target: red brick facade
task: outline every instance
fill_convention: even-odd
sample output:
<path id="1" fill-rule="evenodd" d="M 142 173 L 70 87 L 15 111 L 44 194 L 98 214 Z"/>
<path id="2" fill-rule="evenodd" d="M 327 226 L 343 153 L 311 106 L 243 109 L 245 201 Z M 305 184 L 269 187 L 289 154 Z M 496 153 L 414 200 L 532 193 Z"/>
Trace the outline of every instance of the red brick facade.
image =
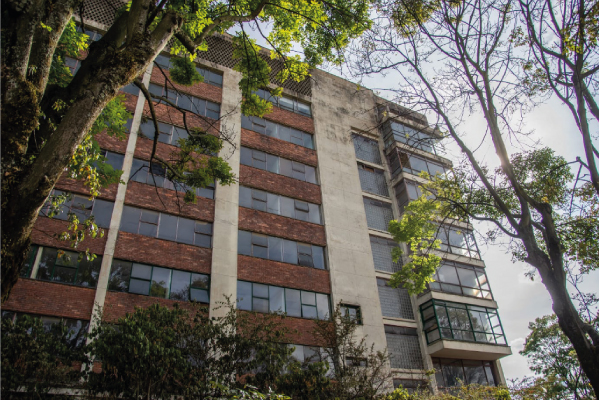
<path id="1" fill-rule="evenodd" d="M 260 233 L 321 246 L 326 246 L 325 231 L 323 226 L 261 211 L 240 207 L 239 212 L 239 229 Z"/>
<path id="2" fill-rule="evenodd" d="M 180 307 L 193 313 L 195 308 L 197 305 L 192 303 L 155 297 L 126 293 L 109 291 L 106 296 L 105 305 L 103 312 L 103 319 L 109 321 L 115 321 L 129 313 L 133 313 L 136 307 L 146 308 L 154 304 L 159 304 L 166 307 L 171 308 L 176 304 Z"/>
<path id="3" fill-rule="evenodd" d="M 105 233 L 104 238 L 91 238 L 87 235 L 82 243 L 80 243 L 77 249 L 71 248 L 70 241 L 63 241 L 57 239 L 58 234 L 67 231 L 68 222 L 51 218 L 43 217 L 39 216 L 32 231 L 31 239 L 33 243 L 43 246 L 46 246 L 58 248 L 74 251 L 84 251 L 88 248 L 91 253 L 102 255 L 104 251 L 106 240 L 107 229 L 104 229 Z"/>
<path id="4" fill-rule="evenodd" d="M 267 284 L 322 293 L 331 293 L 329 271 L 323 270 L 280 262 L 241 255 L 238 255 L 238 279 L 247 281 Z"/>
<path id="5" fill-rule="evenodd" d="M 262 170 L 244 165 L 240 165 L 239 180 L 241 185 L 267 191 L 273 193 L 283 195 L 288 197 L 295 198 L 316 204 L 321 204 L 321 191 L 318 185 L 302 181 L 292 178 Z"/>
<path id="6" fill-rule="evenodd" d="M 312 166 L 317 166 L 317 157 L 316 152 L 317 151 L 282 140 L 264 135 L 247 129 L 241 129 L 241 144 L 243 146 L 259 150 Z"/>
<path id="7" fill-rule="evenodd" d="M 205 248 L 133 234 L 120 231 L 115 249 L 114 258 L 188 271 L 202 273 L 210 273 L 212 257 L 212 249 Z"/>
<path id="8" fill-rule="evenodd" d="M 9 300 L 1 306 L 3 310 L 7 310 L 32 314 L 53 316 L 76 319 L 90 320 L 94 304 L 95 293 L 95 289 L 86 288 L 63 284 L 39 281 L 28 279 L 19 279 L 17 283 L 13 288 Z"/>
<path id="9" fill-rule="evenodd" d="M 154 186 L 133 181 L 128 182 L 125 200 L 125 204 L 181 216 L 193 219 L 212 222 L 214 219 L 214 200 L 200 197 L 197 197 L 197 204 L 185 203 L 183 199 L 184 193 L 162 188 L 158 188 Z"/>
<path id="10" fill-rule="evenodd" d="M 273 105 L 272 110 L 269 114 L 265 114 L 264 118 L 268 120 L 298 129 L 309 133 L 314 134 L 314 122 L 312 118 L 293 112 L 279 108 Z"/>
<path id="11" fill-rule="evenodd" d="M 89 189 L 80 181 L 68 178 L 61 177 L 55 186 L 56 189 L 69 192 L 85 195 L 90 195 Z M 113 201 L 115 200 L 118 187 L 116 183 L 101 189 L 100 194 L 96 198 L 103 199 Z"/>
<path id="12" fill-rule="evenodd" d="M 150 82 L 164 87 L 165 81 L 165 75 L 169 78 L 170 84 L 167 86 L 169 90 L 173 87 L 182 92 L 217 103 L 221 103 L 222 94 L 222 90 L 221 88 L 204 82 L 196 84 L 192 86 L 185 86 L 177 84 L 172 80 L 170 78 L 170 71 L 163 69 L 162 71 L 155 66 L 152 71 Z"/>

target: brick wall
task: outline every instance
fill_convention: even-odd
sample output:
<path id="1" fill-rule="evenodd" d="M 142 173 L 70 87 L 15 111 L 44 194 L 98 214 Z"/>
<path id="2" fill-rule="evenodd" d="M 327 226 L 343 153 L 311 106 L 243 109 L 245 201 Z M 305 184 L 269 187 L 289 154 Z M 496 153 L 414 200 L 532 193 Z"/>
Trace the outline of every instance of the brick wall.
<path id="1" fill-rule="evenodd" d="M 283 320 L 283 325 L 290 329 L 290 333 L 286 336 L 285 341 L 289 343 L 294 344 L 325 347 L 326 343 L 315 337 L 313 332 L 316 326 L 316 321 L 309 319 L 296 318 L 292 317 L 288 317 Z"/>
<path id="2" fill-rule="evenodd" d="M 305 242 L 321 246 L 326 246 L 325 231 L 323 226 L 261 211 L 240 207 L 239 210 L 239 229 L 280 237 L 301 242 Z"/>
<path id="3" fill-rule="evenodd" d="M 191 86 L 185 86 L 177 84 L 170 79 L 170 72 L 164 69 L 161 71 L 158 67 L 154 66 L 150 81 L 163 87 L 165 83 L 165 75 L 168 77 L 171 83 L 167 86 L 169 90 L 173 87 L 182 92 L 217 103 L 221 103 L 222 93 L 222 88 L 209 84 L 203 82 L 195 84 Z"/>
<path id="4" fill-rule="evenodd" d="M 323 270 L 280 262 L 241 255 L 238 255 L 238 279 L 253 282 L 298 289 L 313 291 L 321 293 L 331 293 L 329 271 Z"/>
<path id="5" fill-rule="evenodd" d="M 214 200 L 200 197 L 197 197 L 197 204 L 185 203 L 183 199 L 184 193 L 162 188 L 158 188 L 153 185 L 144 184 L 130 180 L 128 184 L 125 200 L 125 204 L 134 206 L 186 217 L 198 220 L 208 221 L 212 222 L 214 219 L 214 208 L 215 204 Z"/>
<path id="6" fill-rule="evenodd" d="M 202 273 L 210 273 L 212 256 L 212 249 L 205 248 L 179 243 L 149 237 L 125 232 L 119 232 L 114 255 L 114 258 L 143 263 L 188 271 Z"/>
<path id="7" fill-rule="evenodd" d="M 56 189 L 84 195 L 90 195 L 90 191 L 88 187 L 84 186 L 83 181 L 71 179 L 69 178 L 61 177 L 55 186 Z M 100 194 L 97 198 L 102 199 L 109 200 L 114 202 L 116 196 L 118 185 L 115 183 L 101 189 Z"/>
<path id="8" fill-rule="evenodd" d="M 241 129 L 241 144 L 243 146 L 263 151 L 289 159 L 313 166 L 317 166 L 317 155 L 315 150 L 310 149 L 280 139 L 274 138 L 246 129 Z"/>
<path id="9" fill-rule="evenodd" d="M 63 284 L 39 281 L 28 279 L 19 279 L 11 292 L 11 295 L 8 301 L 2 305 L 2 309 L 11 311 L 42 315 L 54 316 L 77 319 L 90 320 L 93 308 L 95 295 L 95 289 L 74 286 Z"/>
<path id="10" fill-rule="evenodd" d="M 314 134 L 314 122 L 312 118 L 296 113 L 273 106 L 272 110 L 269 114 L 265 114 L 264 117 L 265 119 L 301 130 L 310 133 Z"/>
<path id="11" fill-rule="evenodd" d="M 176 304 L 180 307 L 193 313 L 198 304 L 187 302 L 148 296 L 126 293 L 109 291 L 106 296 L 104 309 L 103 310 L 103 319 L 109 321 L 114 321 L 124 316 L 128 313 L 133 313 L 136 307 L 146 308 L 154 304 L 159 304 L 166 307 L 171 308 Z"/>
<path id="12" fill-rule="evenodd" d="M 321 204 L 321 191 L 319 185 L 301 181 L 296 179 L 258 169 L 244 165 L 240 165 L 239 180 L 241 185 L 263 190 L 293 198 L 295 198 L 317 204 Z"/>
<path id="13" fill-rule="evenodd" d="M 183 127 L 185 126 L 183 118 L 183 112 L 164 104 L 158 104 L 154 103 L 154 109 L 158 120 L 167 123 Z M 186 120 L 188 128 L 199 127 L 206 129 L 212 133 L 217 133 L 220 125 L 219 121 L 216 121 L 206 117 L 200 117 L 190 112 L 186 112 Z M 144 106 L 144 115 L 149 118 L 151 117 L 150 110 L 147 101 Z"/>
<path id="14" fill-rule="evenodd" d="M 39 216 L 32 231 L 31 237 L 32 243 L 44 246 L 54 247 L 74 251 L 72 250 L 84 251 L 88 248 L 91 253 L 102 255 L 104 251 L 106 240 L 107 229 L 104 229 L 105 233 L 104 238 L 92 238 L 86 235 L 86 237 L 82 243 L 80 243 L 77 249 L 71 248 L 70 241 L 62 241 L 57 239 L 56 236 L 61 233 L 66 231 L 68 223 L 67 221 L 60 220 Z"/>
<path id="15" fill-rule="evenodd" d="M 95 136 L 95 137 L 100 147 L 107 150 L 118 153 L 123 154 L 126 152 L 127 143 L 129 134 L 127 133 L 125 139 L 120 139 L 115 136 L 109 136 L 105 131 Z"/>

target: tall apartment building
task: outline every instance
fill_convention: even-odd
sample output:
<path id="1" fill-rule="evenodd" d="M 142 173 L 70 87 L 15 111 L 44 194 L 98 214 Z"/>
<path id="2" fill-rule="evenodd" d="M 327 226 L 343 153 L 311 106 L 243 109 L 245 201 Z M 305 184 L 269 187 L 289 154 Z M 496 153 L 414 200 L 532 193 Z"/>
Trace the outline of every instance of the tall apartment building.
<path id="1" fill-rule="evenodd" d="M 333 306 L 341 302 L 349 314 L 360 316 L 359 334 L 390 354 L 394 383 L 410 387 L 425 385 L 441 388 L 456 386 L 458 381 L 488 384 L 505 383 L 499 359 L 512 353 L 507 345 L 489 283 L 470 225 L 458 222 L 440 227 L 441 250 L 437 252 L 444 260 L 427 292 L 410 297 L 406 290 L 389 287 L 387 282 L 400 265 L 393 263 L 390 251 L 396 245 L 387 231 L 388 222 L 401 216 L 405 205 L 419 195 L 420 171 L 442 172 L 451 167 L 450 161 L 435 154 L 437 132 L 429 128 L 424 117 L 379 98 L 371 91 L 317 69 L 302 83 L 285 83 L 283 97 L 270 99 L 274 110 L 262 119 L 240 115 L 239 73 L 232 70 L 231 47 L 227 37 L 211 37 L 209 52 L 197 62 L 205 82 L 170 93 L 178 105 L 205 116 L 233 138 L 221 152 L 239 178 L 239 183 L 198 190 L 197 204 L 184 204 L 182 186 L 165 178 L 165 171 L 154 166 L 151 174 L 148 169 L 155 129 L 141 118 L 150 114 L 136 87 L 125 87 L 126 104 L 133 116 L 125 141 L 102 134 L 97 138 L 111 165 L 124 171 L 122 184 L 109 186 L 92 202 L 83 184 L 63 177 L 55 190 L 74 194 L 62 215 L 47 219 L 43 210 L 34 228 L 31 256 L 2 312 L 36 314 L 49 323 L 61 320 L 78 333 L 88 329 L 95 303 L 103 308 L 105 319 L 119 318 L 137 307 L 158 303 L 165 305 L 194 300 L 210 305 L 211 313 L 218 314 L 214 307 L 227 296 L 238 299 L 237 308 L 262 312 L 285 311 L 287 324 L 298 332 L 288 339 L 296 347 L 295 356 L 302 360 L 322 345 L 311 335 L 316 318 L 328 318 Z M 79 249 L 87 248 L 98 257 L 93 262 L 61 259 L 57 250 L 72 251 L 67 242 L 57 241 L 54 235 L 65 230 L 68 209 L 85 217 L 93 215 L 106 232 L 104 238 L 86 239 Z M 161 103 L 155 107 L 161 123 L 157 152 L 165 160 L 176 149 L 177 139 L 186 136 L 181 113 Z M 105 30 L 112 14 L 98 2 L 86 7 L 92 39 Z M 158 68 L 150 68 L 142 79 L 152 92 L 162 94 L 165 78 Z M 166 54 L 157 60 L 168 76 L 169 59 Z M 188 115 L 188 125 L 202 125 L 200 118 Z M 434 367 L 436 372 L 429 381 L 424 372 Z M 75 71 L 79 60 L 67 60 Z M 270 61 L 275 70 L 280 66 Z"/>

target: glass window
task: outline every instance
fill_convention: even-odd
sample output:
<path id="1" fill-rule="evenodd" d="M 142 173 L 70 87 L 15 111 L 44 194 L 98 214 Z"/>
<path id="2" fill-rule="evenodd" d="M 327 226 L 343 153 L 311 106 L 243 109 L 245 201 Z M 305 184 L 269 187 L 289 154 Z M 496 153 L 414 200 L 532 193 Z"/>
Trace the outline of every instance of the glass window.
<path id="1" fill-rule="evenodd" d="M 212 223 L 197 221 L 181 217 L 125 206 L 123 213 L 120 230 L 127 232 L 168 240 L 172 240 L 178 242 L 203 247 L 211 247 L 212 227 Z M 174 230 L 176 226 L 176 237 Z"/>
<path id="2" fill-rule="evenodd" d="M 261 98 L 266 100 L 279 107 L 283 109 L 303 115 L 311 118 L 311 106 L 298 100 L 284 95 L 279 97 L 271 95 L 270 91 L 259 89 L 255 93 Z"/>
<path id="3" fill-rule="evenodd" d="M 241 164 L 253 167 L 311 183 L 318 184 L 316 174 L 316 170 L 314 167 L 282 158 L 256 150 L 253 150 L 242 146 L 241 151 Z M 295 168 L 291 165 L 294 164 Z"/>
<path id="4" fill-rule="evenodd" d="M 294 129 L 283 125 L 268 121 L 258 117 L 249 117 L 242 115 L 242 128 L 254 131 L 258 133 L 272 137 L 304 147 L 311 149 L 315 147 L 314 146 L 311 134 Z"/>
<path id="5" fill-rule="evenodd" d="M 362 324 L 362 321 L 360 307 L 358 306 L 342 304 L 341 306 L 340 304 L 340 309 L 342 316 L 356 322 L 358 324 Z"/>
<path id="6" fill-rule="evenodd" d="M 311 245 L 265 235 L 243 231 L 240 230 L 238 234 L 238 254 L 262 258 L 321 269 L 325 269 L 324 248 L 319 246 Z"/>
<path id="7" fill-rule="evenodd" d="M 480 342 L 495 344 L 505 345 L 506 341 L 504 335 L 496 310 L 488 308 L 456 303 L 446 302 L 438 300 L 431 300 L 421 305 L 421 315 L 426 333 L 428 344 L 440 338 Z M 437 330 L 439 334 L 432 334 Z"/>
<path id="8" fill-rule="evenodd" d="M 71 284 L 79 286 L 96 288 L 102 260 L 101 256 L 96 255 L 94 259 L 89 261 L 86 255 L 73 252 L 44 247 L 39 261 L 37 273 L 35 279 L 49 281 Z M 32 266 L 36 256 L 30 253 L 30 262 Z"/>
<path id="9" fill-rule="evenodd" d="M 443 225 L 438 230 L 436 236 L 441 242 L 441 250 L 455 254 L 467 257 L 479 259 L 480 257 L 472 232 L 467 231 L 456 228 Z"/>
<path id="10" fill-rule="evenodd" d="M 272 286 L 263 284 L 238 281 L 237 304 L 239 309 L 251 311 L 264 312 L 286 312 L 288 316 L 316 319 L 328 319 L 330 314 L 330 309 L 329 296 L 324 294 Z"/>
<path id="11" fill-rule="evenodd" d="M 118 291 L 183 301 L 197 301 L 208 304 L 209 288 L 209 275 L 193 273 L 166 268 L 114 259 L 112 264 L 108 290 Z"/>

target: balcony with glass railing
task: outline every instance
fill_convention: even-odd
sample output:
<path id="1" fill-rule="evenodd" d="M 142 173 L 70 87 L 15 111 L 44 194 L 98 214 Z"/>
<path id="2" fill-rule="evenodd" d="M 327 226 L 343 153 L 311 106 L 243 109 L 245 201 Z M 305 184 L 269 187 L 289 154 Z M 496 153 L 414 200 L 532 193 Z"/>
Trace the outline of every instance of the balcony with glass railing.
<path id="1" fill-rule="evenodd" d="M 492 360 L 511 354 L 497 310 L 492 308 L 433 299 L 420 306 L 420 312 L 430 356 L 443 357 L 453 357 L 459 354 L 464 358 L 474 358 L 482 360 Z"/>

